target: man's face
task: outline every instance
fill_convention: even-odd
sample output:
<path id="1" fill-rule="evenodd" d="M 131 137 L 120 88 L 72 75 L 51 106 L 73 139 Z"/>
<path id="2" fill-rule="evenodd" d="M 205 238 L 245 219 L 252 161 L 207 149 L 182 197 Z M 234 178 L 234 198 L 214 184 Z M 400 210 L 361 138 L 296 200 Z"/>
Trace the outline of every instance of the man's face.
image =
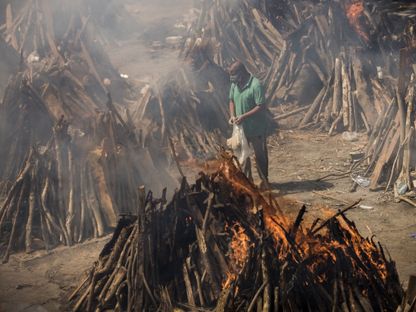
<path id="1" fill-rule="evenodd" d="M 237 84 L 238 85 L 242 83 L 243 78 L 243 74 L 240 72 L 234 72 L 236 73 L 231 73 L 230 76 L 230 82 L 233 83 Z"/>
<path id="2" fill-rule="evenodd" d="M 233 74 L 235 75 L 230 75 L 230 82 L 233 83 L 237 83 L 238 81 L 238 77 L 239 79 L 238 75 L 237 75 Z"/>

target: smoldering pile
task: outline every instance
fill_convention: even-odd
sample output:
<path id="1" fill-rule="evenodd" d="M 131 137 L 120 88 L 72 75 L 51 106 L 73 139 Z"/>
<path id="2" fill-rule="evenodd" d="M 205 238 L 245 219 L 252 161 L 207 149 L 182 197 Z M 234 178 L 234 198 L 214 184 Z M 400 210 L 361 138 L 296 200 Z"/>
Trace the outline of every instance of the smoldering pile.
<path id="1" fill-rule="evenodd" d="M 166 192 L 165 186 L 175 186 L 175 182 L 160 164 L 154 162 L 146 148 L 142 147 L 132 131 L 109 102 L 110 111 L 98 114 L 95 118 L 83 119 L 84 124 L 82 128 L 71 127 L 63 117 L 53 126 L 53 134 L 45 146 L 33 146 L 24 159 L 23 165 L 17 177 L 8 188 L 5 200 L 0 209 L 1 250 L 4 255 L 3 262 L 8 261 L 10 253 L 24 249 L 28 252 L 38 249 L 51 249 L 60 244 L 70 245 L 81 242 L 89 238 L 103 236 L 115 227 L 119 215 L 132 213 L 132 208 L 137 206 L 136 190 L 138 185 L 153 185 L 159 194 Z"/>
<path id="2" fill-rule="evenodd" d="M 197 159 L 204 160 L 214 158 L 229 131 L 228 118 L 228 95 L 230 83 L 226 72 L 210 60 L 206 46 L 196 43 L 195 49 L 183 59 L 179 69 L 160 78 L 154 85 L 147 85 L 142 89 L 138 100 L 131 108 L 131 122 L 136 125 L 136 130 L 146 146 L 159 146 L 159 154 L 164 154 L 169 158 L 172 152 L 181 160 L 188 160 Z M 165 153 L 160 151 L 160 147 L 164 147 Z"/>
<path id="3" fill-rule="evenodd" d="M 41 54 L 46 53 L 45 46 L 55 50 L 54 45 L 59 50 L 61 44 L 64 40 L 74 23 L 78 23 L 77 19 L 81 18 L 83 25 L 83 32 L 93 34 L 92 38 L 96 44 L 105 45 L 118 42 L 115 38 L 121 39 L 130 29 L 134 29 L 136 25 L 132 16 L 128 13 L 123 5 L 111 0 L 78 0 L 62 2 L 58 1 L 26 0 L 18 0 L 9 2 L 5 1 L 0 5 L 0 19 L 6 23 L 1 27 L 2 36 L 9 44 L 18 51 L 29 52 L 36 51 Z"/>
<path id="4" fill-rule="evenodd" d="M 4 91 L 7 84 L 10 76 L 15 74 L 19 68 L 19 56 L 18 52 L 11 47 L 0 37 L 0 52 L 2 56 L 2 60 L 0 62 L 0 98 L 4 97 Z"/>
<path id="5" fill-rule="evenodd" d="M 295 221 L 289 221 L 282 213 L 277 203 L 266 194 L 262 194 L 243 174 L 235 163 L 235 159 L 225 155 L 220 169 L 212 175 L 201 174 L 195 184 L 189 186 L 185 180 L 170 202 L 155 199 L 150 191 L 146 196 L 144 189 L 140 190 L 138 215 L 125 217 L 120 220 L 111 240 L 104 248 L 91 270 L 70 297 L 74 311 L 114 310 L 119 311 L 186 311 L 190 310 L 211 311 L 269 311 L 273 310 L 308 311 L 325 311 L 343 309 L 349 307 L 365 311 L 395 311 L 401 302 L 403 295 L 394 262 L 386 257 L 380 244 L 362 237 L 353 222 L 344 215 L 354 204 L 325 221 L 317 220 L 311 224 L 304 224 L 303 220 L 306 210 L 303 206 Z"/>
<path id="6" fill-rule="evenodd" d="M 88 118 L 96 114 L 96 111 L 106 109 L 107 93 L 110 91 L 115 99 L 120 103 L 121 95 L 128 87 L 111 64 L 101 45 L 94 40 L 93 29 L 80 12 L 64 6 L 58 11 L 52 11 L 52 7 L 41 1 L 24 1 L 13 17 L 11 4 L 7 5 L 6 22 L 3 35 L 7 42 L 20 53 L 22 58 L 20 72 L 14 75 L 6 89 L 4 98 L 1 105 L 1 144 L 12 147 L 2 152 L 0 159 L 8 165 L 1 168 L 8 171 L 0 173 L 2 180 L 13 179 L 22 165 L 24 157 L 32 145 L 45 144 L 52 134 L 52 127 L 63 115 L 75 125 L 84 118 Z M 62 10 L 69 9 L 67 20 L 61 20 Z"/>
<path id="7" fill-rule="evenodd" d="M 0 108 L 0 144 L 9 148 L 2 148 L 0 155 L 1 190 L 6 199 L 0 210 L 1 251 L 6 262 L 10 253 L 25 248 L 27 252 L 40 248 L 50 249 L 61 243 L 68 245 L 96 236 L 104 235 L 116 225 L 118 213 L 129 213 L 134 204 L 135 189 L 141 184 L 154 185 L 156 191 L 162 192 L 165 186 L 177 184 L 164 169 L 165 165 L 154 159 L 134 132 L 135 126 L 124 117 L 123 97 L 129 87 L 114 68 L 99 43 L 92 39 L 94 35 L 93 30 L 81 12 L 71 11 L 69 20 L 57 21 L 63 12 L 51 11 L 47 3 L 40 1 L 26 1 L 13 19 L 10 5 L 7 6 L 7 25 L 2 29 L 11 46 L 22 51 L 21 70 L 10 81 Z M 58 36 L 57 26 L 65 28 L 65 33 Z"/>
<path id="8" fill-rule="evenodd" d="M 228 2 L 207 0 L 202 7 L 200 18 L 194 26 L 194 32 L 184 50 L 192 49 L 192 42 L 199 40 L 211 45 L 213 53 L 212 60 L 224 68 L 237 58 L 244 62 L 254 75 L 262 79 L 266 87 L 268 105 L 273 106 L 283 105 L 288 112 L 277 118 L 281 119 L 296 115 L 302 116 L 294 123 L 303 129 L 319 128 L 330 133 L 365 130 L 371 132 L 378 118 L 390 104 L 394 96 L 394 87 L 398 76 L 397 65 L 398 50 L 405 45 L 406 37 L 402 32 L 411 20 L 411 14 L 392 15 L 378 1 L 322 1 L 318 3 L 311 1 L 284 1 L 277 3 L 273 1 L 261 1 L 254 4 L 250 1 Z"/>

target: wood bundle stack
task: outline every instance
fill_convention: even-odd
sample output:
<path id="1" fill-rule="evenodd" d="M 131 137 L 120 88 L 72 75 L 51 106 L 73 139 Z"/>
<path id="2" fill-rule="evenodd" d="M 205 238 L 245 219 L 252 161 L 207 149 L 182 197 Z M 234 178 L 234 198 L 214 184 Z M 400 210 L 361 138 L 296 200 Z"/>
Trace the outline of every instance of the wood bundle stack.
<path id="1" fill-rule="evenodd" d="M 93 30 L 95 35 L 94 39 L 102 44 L 106 44 L 110 41 L 109 34 L 110 30 L 120 32 L 122 27 L 134 24 L 131 17 L 122 5 L 117 5 L 111 0 L 76 0 L 68 2 L 36 0 L 17 0 L 15 1 L 4 1 L 0 6 L 0 20 L 4 22 L 0 29 L 3 33 L 3 37 L 17 50 L 30 51 L 38 50 L 39 53 L 47 53 L 50 49 L 59 51 L 59 45 L 61 40 L 68 35 L 68 27 L 75 22 L 81 15 L 83 20 L 88 21 L 89 25 L 85 25 L 84 31 L 87 32 Z"/>
<path id="2" fill-rule="evenodd" d="M 331 134 L 336 132 L 365 130 L 370 133 L 380 115 L 391 102 L 391 91 L 397 70 L 394 66 L 397 52 L 386 43 L 386 38 L 397 32 L 396 26 L 406 24 L 408 18 L 404 17 L 396 21 L 396 25 L 389 25 L 392 18 L 385 15 L 383 10 L 377 6 L 375 2 L 346 1 L 342 3 L 326 1 L 316 6 L 306 2 L 300 10 L 305 17 L 296 30 L 286 36 L 286 49 L 276 60 L 277 66 L 273 66 L 267 76 L 266 83 L 269 101 L 272 106 L 281 103 L 293 103 L 300 106 L 294 113 L 306 112 L 300 119 L 299 128 L 320 128 Z M 285 117 L 293 114 L 287 113 Z"/>
<path id="3" fill-rule="evenodd" d="M 168 147 L 165 154 L 172 155 L 169 146 L 173 145 L 176 153 L 180 159 L 200 159 L 216 157 L 218 151 L 218 147 L 227 135 L 230 127 L 227 122 L 229 114 L 227 109 L 229 84 L 228 76 L 221 68 L 210 62 L 204 55 L 200 54 L 189 57 L 193 64 L 192 68 L 186 65 L 162 78 L 153 86 L 147 85 L 143 88 L 139 99 L 132 109 L 131 118 L 132 122 L 143 139 L 143 144 L 153 150 L 157 150 L 160 156 L 160 147 Z"/>
<path id="4" fill-rule="evenodd" d="M 400 57 L 400 72 L 398 82 L 398 86 L 395 90 L 394 97 L 377 122 L 367 145 L 366 155 L 370 160 L 369 165 L 365 174 L 370 177 L 370 189 L 375 190 L 382 186 L 387 190 L 393 186 L 396 198 L 410 203 L 416 207 L 415 203 L 404 195 L 414 196 L 414 171 L 416 167 L 415 157 L 414 153 L 415 139 L 414 129 L 415 99 L 415 47 L 409 47 L 401 50 Z"/>
<path id="5" fill-rule="evenodd" d="M 0 153 L 0 157 L 2 164 L 0 171 L 2 180 L 10 180 L 16 177 L 17 171 L 21 168 L 24 158 L 31 146 L 38 144 L 44 144 L 51 137 L 53 124 L 63 115 L 75 125 L 79 126 L 85 118 L 89 118 L 95 115 L 97 109 L 105 109 L 105 103 L 95 98 L 93 91 L 89 92 L 85 85 L 72 74 L 73 70 L 60 68 L 52 59 L 48 58 L 41 64 L 47 67 L 38 70 L 32 66 L 23 72 L 16 74 L 11 80 L 6 90 L 0 109 L 1 115 L 0 140 L 4 147 L 9 145 L 10 149 L 3 149 Z"/>
<path id="6" fill-rule="evenodd" d="M 19 69 L 19 54 L 12 48 L 0 37 L 0 53 L 2 57 L 0 61 L 0 99 L 3 98 L 4 91 L 8 83 L 9 78 L 16 73 Z"/>
<path id="7" fill-rule="evenodd" d="M 382 246 L 370 239 L 365 239 L 359 233 L 353 222 L 346 217 L 345 213 L 352 205 L 325 221 L 317 220 L 310 225 L 303 221 L 307 209 L 303 207 L 294 221 L 289 221 L 281 212 L 278 204 L 251 184 L 235 164 L 236 160 L 228 157 L 224 159 L 219 171 L 210 176 L 202 174 L 193 186 L 184 181 L 167 206 L 163 200 L 155 200 L 150 192 L 146 197 L 144 188 L 140 189 L 138 216 L 125 217 L 120 220 L 111 240 L 104 248 L 91 270 L 70 297 L 73 311 L 253 311 L 332 311 L 341 310 L 378 311 L 395 311 L 401 302 L 403 295 L 394 262 L 385 258 Z"/>
<path id="8" fill-rule="evenodd" d="M 206 0 L 202 4 L 201 14 L 199 18 L 191 29 L 192 35 L 188 40 L 185 45 L 183 53 L 186 55 L 193 47 L 195 42 L 201 40 L 205 43 L 209 43 L 212 47 L 212 60 L 224 69 L 234 60 L 238 58 L 244 61 L 252 73 L 259 74 L 264 73 L 270 66 L 276 54 L 283 50 L 284 42 L 282 35 L 279 32 L 267 18 L 261 7 L 254 7 L 248 0 L 240 1 L 234 1 Z"/>
<path id="9" fill-rule="evenodd" d="M 0 109 L 0 139 L 2 146 L 8 146 L 8 148 L 0 150 L 0 158 L 1 162 L 0 171 L 1 181 L 10 181 L 14 179 L 19 171 L 22 167 L 26 156 L 31 147 L 35 144 L 45 145 L 51 134 L 54 121 L 43 101 L 40 97 L 38 93 L 25 78 L 23 74 L 17 74 L 10 82 L 6 90 Z"/>
<path id="10" fill-rule="evenodd" d="M 267 101 L 270 106 L 276 106 L 282 104 L 289 106 L 289 112 L 276 118 L 281 119 L 303 112 L 305 114 L 294 122 L 301 128 L 320 128 L 330 133 L 345 131 L 372 130 L 378 117 L 390 103 L 385 101 L 391 97 L 390 89 L 397 74 L 396 64 L 397 46 L 403 45 L 400 33 L 407 22 L 411 19 L 410 15 L 393 16 L 386 13 L 386 8 L 376 1 L 322 1 L 318 4 L 312 1 L 285 1 L 278 4 L 272 1 L 258 1 L 257 7 L 247 1 L 240 1 L 236 4 L 229 5 L 218 1 L 207 1 L 199 22 L 205 21 L 198 35 L 202 41 L 213 44 L 213 60 L 224 68 L 234 59 L 240 59 L 245 63 L 252 73 L 262 79 L 266 87 Z M 187 47 L 192 46 L 190 39 Z M 225 25 L 218 30 L 218 25 Z M 239 26 L 233 26 L 236 22 Z"/>
<path id="11" fill-rule="evenodd" d="M 177 184 L 164 170 L 165 164 L 160 163 L 135 135 L 134 125 L 121 116 L 118 110 L 123 107 L 121 101 L 127 86 L 113 67 L 102 48 L 94 39 L 94 29 L 75 3 L 61 5 L 39 0 L 14 2 L 6 6 L 6 24 L 0 28 L 6 40 L 17 50 L 21 51 L 22 71 L 15 75 L 8 86 L 0 108 L 0 144 L 9 147 L 0 150 L 0 168 L 1 190 L 6 199 L 0 210 L 0 233 L 1 251 L 6 262 L 10 253 L 25 248 L 27 252 L 44 247 L 48 249 L 60 244 L 70 245 L 94 236 L 101 236 L 114 228 L 119 214 L 131 213 L 130 208 L 136 206 L 134 194 L 138 185 L 145 184 L 153 187 L 160 193 L 166 185 L 173 187 Z M 109 95 L 112 89 L 118 104 Z"/>
<path id="12" fill-rule="evenodd" d="M 141 148 L 134 135 L 110 104 L 110 111 L 98 113 L 96 117 L 89 120 L 84 119 L 85 126 L 81 128 L 73 127 L 62 117 L 54 127 L 52 139 L 44 146 L 33 147 L 27 156 L 17 178 L 11 186 L 0 211 L 0 234 L 1 250 L 4 255 L 3 261 L 7 261 L 11 252 L 25 249 L 27 253 L 40 248 L 48 250 L 60 244 L 71 245 L 92 237 L 103 236 L 115 227 L 119 215 L 133 213 L 132 208 L 137 206 L 136 190 L 139 185 L 145 184 L 153 187 L 160 194 L 165 186 L 173 187 L 177 185 L 158 163 L 154 163 L 146 149 Z"/>
<path id="13" fill-rule="evenodd" d="M 314 127 L 319 127 L 330 135 L 337 132 L 347 131 L 352 132 L 359 131 L 364 128 L 370 135 L 385 110 L 391 103 L 394 92 L 393 81 L 388 79 L 384 80 L 370 75 L 366 71 L 370 64 L 361 62 L 362 57 L 350 57 L 356 53 L 347 54 L 343 53 L 334 61 L 334 69 L 327 82 L 310 105 L 306 107 L 306 112 L 298 127 L 302 129 Z"/>
<path id="14" fill-rule="evenodd" d="M 60 13 L 53 14 L 45 1 L 26 1 L 15 17 L 12 16 L 11 4 L 7 5 L 6 24 L 4 34 L 9 43 L 19 51 L 22 51 L 22 70 L 12 78 L 6 90 L 0 109 L 1 113 L 0 140 L 1 144 L 11 148 L 0 152 L 0 162 L 6 166 L 0 166 L 0 180 L 13 180 L 16 176 L 23 163 L 23 159 L 32 145 L 43 144 L 52 136 L 52 127 L 63 114 L 75 127 L 82 124 L 83 119 L 93 117 L 99 109 L 106 109 L 107 92 L 111 90 L 116 102 L 120 102 L 127 85 L 122 80 L 114 68 L 100 45 L 90 38 L 94 35 L 88 31 L 88 19 L 81 18 L 71 11 L 71 17 L 68 21 L 58 19 Z M 55 31 L 58 22 L 60 27 L 66 28 L 65 34 L 58 38 Z"/>
<path id="15" fill-rule="evenodd" d="M 42 62 L 44 58 L 52 58 L 61 71 L 68 70 L 78 79 L 78 84 L 99 84 L 102 90 L 96 90 L 104 101 L 106 97 L 106 90 L 105 79 L 111 83 L 110 90 L 115 98 L 118 99 L 123 81 L 111 63 L 98 39 L 97 28 L 88 16 L 88 6 L 76 2 L 51 2 L 40 0 L 28 0 L 9 3 L 6 7 L 5 22 L 0 28 L 3 39 L 18 52 L 22 54 L 23 58 L 30 63 Z"/>

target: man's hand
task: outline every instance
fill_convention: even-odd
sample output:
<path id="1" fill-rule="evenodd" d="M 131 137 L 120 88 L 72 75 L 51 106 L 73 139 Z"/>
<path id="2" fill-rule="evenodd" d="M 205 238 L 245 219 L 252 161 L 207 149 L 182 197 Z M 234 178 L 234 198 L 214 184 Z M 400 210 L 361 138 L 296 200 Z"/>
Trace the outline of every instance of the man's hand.
<path id="1" fill-rule="evenodd" d="M 230 117 L 230 119 L 228 121 L 229 124 L 232 125 L 235 123 L 236 118 L 237 117 L 234 116 Z"/>
<path id="2" fill-rule="evenodd" d="M 234 123 L 238 125 L 242 123 L 242 122 L 245 118 L 245 116 L 243 115 L 240 116 L 235 118 Z"/>

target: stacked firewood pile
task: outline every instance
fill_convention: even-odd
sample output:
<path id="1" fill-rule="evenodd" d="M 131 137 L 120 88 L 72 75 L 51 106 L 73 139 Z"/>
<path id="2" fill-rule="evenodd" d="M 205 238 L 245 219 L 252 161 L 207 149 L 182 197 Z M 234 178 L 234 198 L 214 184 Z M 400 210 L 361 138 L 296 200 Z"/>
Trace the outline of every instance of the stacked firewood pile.
<path id="1" fill-rule="evenodd" d="M 195 41 L 201 40 L 210 44 L 212 48 L 211 55 L 213 61 L 224 69 L 236 58 L 244 60 L 250 71 L 256 74 L 260 74 L 267 70 L 272 63 L 276 53 L 280 53 L 283 49 L 284 41 L 280 33 L 266 17 L 263 10 L 254 7 L 247 1 L 224 1 L 211 0 L 207 1 L 203 1 L 200 16 L 191 29 L 192 35 L 186 42 L 183 53 L 186 54 L 192 49 Z"/>
<path id="2" fill-rule="evenodd" d="M 387 101 L 393 96 L 390 90 L 395 83 L 398 48 L 404 44 L 400 33 L 411 18 L 411 14 L 394 15 L 388 14 L 387 9 L 376 1 L 322 1 L 318 4 L 312 1 L 283 1 L 278 4 L 272 1 L 258 1 L 255 5 L 250 1 L 228 2 L 207 0 L 202 8 L 200 20 L 194 27 L 197 33 L 188 40 L 185 50 L 190 49 L 193 41 L 200 40 L 212 46 L 212 60 L 223 67 L 227 67 L 233 60 L 238 58 L 244 62 L 253 74 L 263 79 L 267 93 L 267 101 L 270 106 L 284 105 L 289 107 L 289 112 L 277 118 L 281 119 L 304 112 L 297 124 L 301 128 L 320 128 L 330 133 L 345 131 L 372 130 L 378 117 L 391 102 Z"/>
<path id="3" fill-rule="evenodd" d="M 416 31 L 410 27 L 408 35 L 410 39 L 410 46 L 401 50 L 400 57 L 400 69 L 398 85 L 397 89 L 393 91 L 394 96 L 390 105 L 386 107 L 376 124 L 367 146 L 366 155 L 370 160 L 366 173 L 371 178 L 370 189 L 377 190 L 381 185 L 387 190 L 393 186 L 396 198 L 406 201 L 416 206 L 414 202 L 403 195 L 407 194 L 414 198 L 414 183 L 415 156 L 413 152 L 415 144 L 414 128 L 415 78 L 416 73 L 414 68 L 415 60 L 415 46 L 411 43 L 416 37 Z"/>
<path id="4" fill-rule="evenodd" d="M 188 185 L 186 179 L 168 204 L 163 200 L 155 200 L 151 192 L 146 195 L 144 188 L 140 190 L 138 216 L 126 216 L 120 220 L 111 240 L 104 248 L 91 270 L 70 297 L 73 311 L 175 311 L 332 311 L 352 308 L 363 311 L 395 311 L 401 302 L 403 295 L 394 262 L 386 258 L 382 246 L 370 239 L 366 239 L 361 236 L 354 224 L 344 213 L 355 205 L 346 208 L 325 221 L 318 220 L 308 225 L 304 220 L 306 209 L 302 208 L 293 222 L 284 217 L 277 203 L 270 197 L 260 193 L 235 164 L 235 159 L 225 156 L 219 170 L 210 177 L 202 173 L 194 185 Z"/>
<path id="5" fill-rule="evenodd" d="M 89 238 L 102 236 L 115 227 L 118 215 L 132 213 L 131 208 L 137 206 L 136 190 L 138 185 L 146 184 L 153 185 L 158 194 L 164 193 L 164 185 L 174 187 L 176 183 L 170 177 L 158 164 L 154 164 L 147 150 L 140 147 L 140 143 L 109 102 L 110 111 L 97 114 L 94 118 L 84 120 L 85 125 L 81 128 L 72 127 L 62 116 L 53 128 L 52 138 L 43 146 L 33 147 L 25 158 L 24 163 L 17 178 L 12 185 L 0 210 L 0 226 L 1 250 L 4 255 L 3 262 L 7 261 L 10 253 L 24 248 L 28 252 L 41 248 L 48 250 L 59 244 L 71 245 Z"/>
<path id="6" fill-rule="evenodd" d="M 131 120 L 136 127 L 139 135 L 143 140 L 145 146 L 151 146 L 158 145 L 158 152 L 160 156 L 160 147 L 168 147 L 167 154 L 171 155 L 172 151 L 182 160 L 215 158 L 219 146 L 229 132 L 230 127 L 227 122 L 229 114 L 228 109 L 228 99 L 229 81 L 228 76 L 221 68 L 210 61 L 207 55 L 206 47 L 201 45 L 185 58 L 184 62 L 179 69 L 161 78 L 153 85 L 147 85 L 142 89 L 138 102 L 131 108 Z M 169 146 L 173 147 L 173 151 Z"/>
<path id="7" fill-rule="evenodd" d="M 78 80 L 78 84 L 93 84 L 98 83 L 101 87 L 101 98 L 105 99 L 105 91 L 108 87 L 115 98 L 118 98 L 121 88 L 122 81 L 103 49 L 96 24 L 88 18 L 88 4 L 82 5 L 76 1 L 72 3 L 47 2 L 38 0 L 31 0 L 27 1 L 18 1 L 10 3 L 6 6 L 5 23 L 0 29 L 3 38 L 13 48 L 30 64 L 42 63 L 45 58 L 50 58 L 48 64 L 40 64 L 40 66 L 49 69 L 54 66 L 61 66 L 60 71 L 69 70 Z M 85 12 L 81 11 L 85 5 Z"/>
<path id="8" fill-rule="evenodd" d="M 85 85 L 76 78 L 69 69 L 62 69 L 52 60 L 48 58 L 41 64 L 52 67 L 40 69 L 31 66 L 26 70 L 15 75 L 10 81 L 5 93 L 0 109 L 1 113 L 0 140 L 4 147 L 9 145 L 9 149 L 3 149 L 0 153 L 0 159 L 4 165 L 1 169 L 1 179 L 6 180 L 13 179 L 22 165 L 27 152 L 34 144 L 46 144 L 52 133 L 53 124 L 63 115 L 77 123 L 83 118 L 87 118 L 94 115 L 98 108 L 104 109 L 105 105 L 98 101 L 86 90 Z"/>
<path id="9" fill-rule="evenodd" d="M 55 51 L 60 51 L 62 39 L 67 36 L 70 31 L 69 27 L 73 27 L 78 21 L 76 20 L 81 17 L 83 25 L 83 32 L 94 34 L 93 40 L 103 45 L 116 42 L 115 38 L 121 39 L 130 30 L 137 28 L 134 20 L 124 7 L 123 5 L 113 0 L 77 0 L 64 2 L 58 1 L 28 0 L 20 0 L 16 1 L 4 1 L 0 6 L 0 19 L 6 23 L 0 27 L 6 41 L 19 51 L 31 52 L 37 50 L 40 54 L 47 53 L 49 48 Z"/>
<path id="10" fill-rule="evenodd" d="M 5 147 L 0 150 L 0 196 L 6 198 L 0 209 L 0 252 L 6 262 L 11 252 L 24 249 L 28 252 L 41 248 L 51 249 L 58 244 L 70 245 L 88 238 L 105 234 L 114 228 L 119 214 L 131 213 L 130 208 L 136 206 L 134 194 L 137 186 L 145 183 L 161 194 L 165 186 L 175 187 L 176 183 L 164 169 L 167 165 L 154 158 L 134 131 L 135 126 L 125 117 L 123 97 L 126 93 L 128 86 L 119 76 L 101 47 L 95 40 L 89 21 L 74 9 L 68 11 L 68 18 L 60 19 L 67 6 L 63 5 L 61 9 L 44 1 L 33 0 L 14 2 L 6 6 L 6 23 L 1 29 L 5 38 L 10 45 L 21 53 L 21 70 L 11 78 L 0 106 L 0 144 Z"/>
<path id="11" fill-rule="evenodd" d="M 0 174 L 2 180 L 14 179 L 23 163 L 23 159 L 32 145 L 43 144 L 51 137 L 53 124 L 63 115 L 73 124 L 78 126 L 84 118 L 93 117 L 97 109 L 106 109 L 107 92 L 111 91 L 114 98 L 119 103 L 127 86 L 113 67 L 100 45 L 92 39 L 94 35 L 90 31 L 88 20 L 71 10 L 69 20 L 61 20 L 62 11 L 51 12 L 52 8 L 45 1 L 27 1 L 20 4 L 14 16 L 11 4 L 7 5 L 6 16 L 6 24 L 2 27 L 4 39 L 22 55 L 22 70 L 12 78 L 7 88 L 0 108 L 1 114 L 0 143 L 11 148 L 0 152 L 0 160 L 8 166 L 2 166 Z M 61 28 L 66 28 L 64 33 Z"/>
<path id="12" fill-rule="evenodd" d="M 19 54 L 11 47 L 0 37 L 0 51 L 2 58 L 0 61 L 0 99 L 3 97 L 5 88 L 7 84 L 10 77 L 11 76 L 16 73 L 19 68 Z"/>

